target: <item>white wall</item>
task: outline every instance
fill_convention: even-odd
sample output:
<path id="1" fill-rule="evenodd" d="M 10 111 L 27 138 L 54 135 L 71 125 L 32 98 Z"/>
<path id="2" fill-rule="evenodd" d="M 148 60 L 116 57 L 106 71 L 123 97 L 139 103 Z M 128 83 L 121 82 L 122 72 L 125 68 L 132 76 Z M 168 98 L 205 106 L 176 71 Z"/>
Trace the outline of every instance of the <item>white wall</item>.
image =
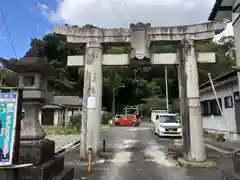
<path id="1" fill-rule="evenodd" d="M 223 116 L 213 116 L 215 115 L 207 116 L 203 116 L 202 118 L 203 122 L 203 126 L 206 130 L 207 129 L 222 131 L 236 132 L 236 128 L 235 113 L 234 101 L 233 92 L 234 92 L 238 91 L 238 87 L 237 83 L 233 83 L 231 84 L 227 84 L 217 87 L 216 86 L 216 91 L 218 98 L 221 98 L 223 111 Z M 213 92 L 211 88 L 209 91 L 203 92 L 200 91 L 200 101 L 215 99 L 214 93 Z M 225 108 L 224 97 L 226 97 L 227 96 L 232 96 L 233 102 L 233 108 Z"/>
<path id="2" fill-rule="evenodd" d="M 70 118 L 73 116 L 77 115 L 80 111 L 80 108 L 79 110 L 77 109 L 73 109 L 73 111 L 72 113 L 72 109 L 67 109 L 67 119 L 64 121 L 68 123 L 69 121 L 70 123 Z"/>
<path id="3" fill-rule="evenodd" d="M 64 110 L 60 109 L 55 109 L 54 112 L 54 124 L 56 127 L 59 123 L 59 121 L 61 118 L 65 118 L 60 116 L 62 116 L 61 110 L 62 111 Z M 72 117 L 72 111 L 71 109 L 67 109 L 66 111 L 67 115 L 65 121 L 67 123 L 69 122 L 71 117 Z M 73 112 L 73 116 L 81 112 L 80 109 L 74 109 Z M 41 117 L 42 119 L 41 110 L 39 113 L 39 120 L 41 124 Z"/>
<path id="4" fill-rule="evenodd" d="M 61 119 L 60 115 L 61 117 L 60 109 L 55 109 L 54 112 L 54 119 L 53 123 L 54 121 L 54 126 L 57 126 L 59 122 L 59 116 Z"/>

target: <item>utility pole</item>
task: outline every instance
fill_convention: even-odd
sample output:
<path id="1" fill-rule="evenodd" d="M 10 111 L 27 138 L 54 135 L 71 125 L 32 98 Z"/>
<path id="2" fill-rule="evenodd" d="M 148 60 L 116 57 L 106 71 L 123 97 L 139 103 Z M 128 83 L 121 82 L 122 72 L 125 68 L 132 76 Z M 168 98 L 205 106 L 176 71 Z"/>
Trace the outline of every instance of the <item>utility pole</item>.
<path id="1" fill-rule="evenodd" d="M 225 114 L 224 114 L 221 106 L 216 92 L 213 82 L 211 77 L 211 73 L 208 73 L 208 77 L 211 84 L 212 88 L 216 101 L 218 105 L 219 110 L 224 120 L 225 125 L 227 129 L 229 129 L 228 126 L 227 122 L 226 121 Z"/>
<path id="2" fill-rule="evenodd" d="M 125 87 L 123 84 L 122 86 L 118 86 L 113 88 L 113 92 L 112 97 L 113 95 L 112 100 L 112 116 L 114 122 L 116 111 L 116 109 L 115 104 L 116 106 L 115 97 L 115 91 L 119 88 L 124 88 Z"/>
<path id="3" fill-rule="evenodd" d="M 112 97 L 112 119 L 114 123 L 115 115 L 115 88 L 113 88 Z"/>
<path id="4" fill-rule="evenodd" d="M 168 75 L 167 68 L 165 65 L 165 89 L 166 93 L 165 91 L 166 97 L 166 108 L 168 114 L 169 112 L 169 103 L 168 88 Z"/>

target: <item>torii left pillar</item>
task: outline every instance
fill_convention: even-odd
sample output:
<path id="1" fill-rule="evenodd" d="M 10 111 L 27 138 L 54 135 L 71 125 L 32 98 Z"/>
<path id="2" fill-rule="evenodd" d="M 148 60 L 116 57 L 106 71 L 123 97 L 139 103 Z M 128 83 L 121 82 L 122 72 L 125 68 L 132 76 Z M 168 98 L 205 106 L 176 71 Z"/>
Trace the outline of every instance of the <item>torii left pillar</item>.
<path id="1" fill-rule="evenodd" d="M 102 102 L 102 52 L 101 43 L 96 41 L 92 41 L 87 43 L 86 48 L 85 62 L 86 66 L 85 71 L 89 71 L 90 73 L 90 96 L 88 97 L 87 108 L 87 114 L 89 122 L 88 121 L 87 127 L 88 131 L 87 142 L 87 148 L 93 148 L 94 152 L 99 150 L 100 142 L 100 135 L 99 137 L 100 131 L 101 118 Z"/>
<path id="2" fill-rule="evenodd" d="M 85 159 L 88 148 L 92 148 L 94 150 L 94 154 L 99 150 L 100 142 L 100 136 L 99 138 L 100 130 L 101 119 L 102 99 L 102 47 L 100 42 L 96 41 L 91 41 L 86 44 L 86 49 L 85 56 L 78 56 L 82 63 L 78 65 L 85 65 L 84 72 L 84 92 L 83 97 L 84 103 L 82 120 L 81 135 L 82 136 L 81 140 L 80 155 L 82 159 Z"/>

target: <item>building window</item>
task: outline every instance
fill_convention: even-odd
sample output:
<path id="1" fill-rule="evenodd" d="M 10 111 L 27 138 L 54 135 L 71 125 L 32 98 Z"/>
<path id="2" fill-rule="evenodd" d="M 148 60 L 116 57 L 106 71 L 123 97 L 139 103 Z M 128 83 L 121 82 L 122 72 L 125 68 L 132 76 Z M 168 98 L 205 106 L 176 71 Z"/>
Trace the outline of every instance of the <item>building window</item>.
<path id="1" fill-rule="evenodd" d="M 232 108 L 233 106 L 233 101 L 232 96 L 226 96 L 228 97 L 224 97 L 225 108 Z"/>
<path id="2" fill-rule="evenodd" d="M 214 100 L 206 100 L 201 102 L 201 106 L 202 116 L 208 116 L 213 115 L 217 116 L 221 115 L 221 111 L 220 110 L 216 99 L 212 99 Z M 222 108 L 222 103 L 221 98 L 218 98 L 219 103 L 221 108 Z"/>
<path id="3" fill-rule="evenodd" d="M 221 115 L 221 111 L 220 110 L 216 99 L 212 99 L 214 100 L 210 100 L 210 103 L 211 115 Z M 219 103 L 221 108 L 222 108 L 222 103 L 221 98 L 218 98 Z"/>
<path id="4" fill-rule="evenodd" d="M 210 111 L 209 101 L 203 101 L 202 100 L 201 105 L 202 116 L 209 116 L 211 112 Z"/>

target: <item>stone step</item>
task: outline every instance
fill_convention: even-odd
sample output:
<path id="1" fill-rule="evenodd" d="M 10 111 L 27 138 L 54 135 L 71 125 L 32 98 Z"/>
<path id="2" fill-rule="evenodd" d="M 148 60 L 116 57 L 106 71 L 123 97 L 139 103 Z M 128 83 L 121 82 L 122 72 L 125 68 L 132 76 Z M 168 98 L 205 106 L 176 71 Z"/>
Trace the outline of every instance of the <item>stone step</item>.
<path id="1" fill-rule="evenodd" d="M 74 169 L 72 168 L 64 168 L 58 175 L 52 178 L 52 180 L 72 180 L 74 177 Z"/>

